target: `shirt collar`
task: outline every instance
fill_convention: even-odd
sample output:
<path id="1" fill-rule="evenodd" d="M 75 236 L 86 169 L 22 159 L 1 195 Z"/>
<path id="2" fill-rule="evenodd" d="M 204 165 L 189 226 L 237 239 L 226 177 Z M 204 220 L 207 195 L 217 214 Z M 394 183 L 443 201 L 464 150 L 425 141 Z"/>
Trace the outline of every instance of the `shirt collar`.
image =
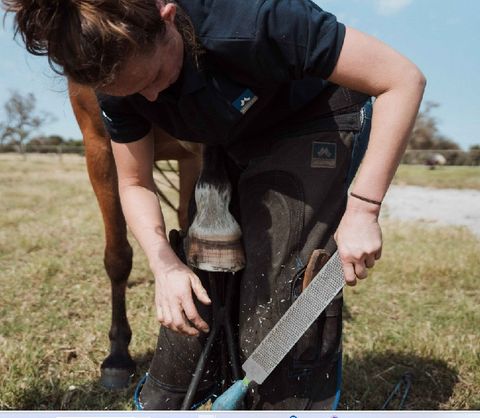
<path id="1" fill-rule="evenodd" d="M 206 81 L 204 71 L 198 68 L 196 64 L 195 59 L 190 53 L 187 53 L 184 58 L 183 66 L 178 80 L 167 89 L 160 93 L 158 99 L 161 100 L 174 101 L 180 99 L 180 97 L 190 94 L 201 89 L 206 85 Z"/>

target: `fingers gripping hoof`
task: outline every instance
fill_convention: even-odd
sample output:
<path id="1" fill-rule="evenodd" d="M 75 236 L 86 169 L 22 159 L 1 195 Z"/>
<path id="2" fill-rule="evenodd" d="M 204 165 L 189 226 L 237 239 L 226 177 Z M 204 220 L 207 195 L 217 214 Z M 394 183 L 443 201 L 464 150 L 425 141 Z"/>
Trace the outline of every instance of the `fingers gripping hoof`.
<path id="1" fill-rule="evenodd" d="M 245 256 L 241 240 L 241 232 L 240 227 L 228 210 L 231 197 L 231 188 L 229 184 L 211 184 L 203 182 L 198 182 L 195 192 L 197 211 L 195 218 L 189 230 L 186 246 L 187 262 L 192 266 L 205 271 L 237 272 L 245 267 Z"/>
<path id="2" fill-rule="evenodd" d="M 116 390 L 127 388 L 130 386 L 132 379 L 134 375 L 134 370 L 130 369 L 122 369 L 106 368 L 102 368 L 101 373 L 100 384 L 107 389 Z"/>

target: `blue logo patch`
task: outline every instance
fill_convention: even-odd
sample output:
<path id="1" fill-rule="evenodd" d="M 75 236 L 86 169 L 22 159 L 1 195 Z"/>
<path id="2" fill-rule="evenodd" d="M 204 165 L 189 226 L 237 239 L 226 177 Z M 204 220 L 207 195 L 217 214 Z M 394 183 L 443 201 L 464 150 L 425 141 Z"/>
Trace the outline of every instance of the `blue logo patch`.
<path id="1" fill-rule="evenodd" d="M 235 100 L 232 104 L 235 108 L 243 114 L 245 114 L 258 99 L 258 98 L 250 89 L 246 89 L 242 94 L 242 95 Z"/>
<path id="2" fill-rule="evenodd" d="M 311 168 L 335 168 L 336 166 L 337 147 L 336 143 L 314 142 L 312 144 L 312 151 Z"/>

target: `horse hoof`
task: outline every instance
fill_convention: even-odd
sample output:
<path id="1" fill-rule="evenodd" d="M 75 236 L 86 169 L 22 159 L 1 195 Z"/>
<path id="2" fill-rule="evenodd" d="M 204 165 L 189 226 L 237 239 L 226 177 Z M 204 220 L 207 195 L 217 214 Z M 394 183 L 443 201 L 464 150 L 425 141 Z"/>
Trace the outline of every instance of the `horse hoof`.
<path id="1" fill-rule="evenodd" d="M 104 387 L 108 389 L 114 390 L 127 388 L 130 386 L 132 379 L 134 375 L 134 371 L 126 369 L 102 368 L 101 373 L 100 384 Z"/>
<path id="2" fill-rule="evenodd" d="M 245 256 L 242 244 L 240 239 L 229 240 L 223 239 L 202 238 L 191 234 L 186 241 L 186 251 L 188 264 L 200 270 L 214 272 L 236 272 L 245 268 Z"/>

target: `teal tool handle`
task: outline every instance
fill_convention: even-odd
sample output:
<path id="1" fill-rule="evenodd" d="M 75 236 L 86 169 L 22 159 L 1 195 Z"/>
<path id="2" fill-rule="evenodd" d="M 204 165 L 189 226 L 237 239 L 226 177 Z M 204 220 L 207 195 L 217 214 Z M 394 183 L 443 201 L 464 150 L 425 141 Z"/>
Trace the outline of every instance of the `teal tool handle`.
<path id="1" fill-rule="evenodd" d="M 246 379 L 242 380 L 237 381 L 221 395 L 216 399 L 212 406 L 211 410 L 235 410 L 240 408 L 242 402 L 245 397 L 248 390 L 249 385 L 249 381 Z"/>

